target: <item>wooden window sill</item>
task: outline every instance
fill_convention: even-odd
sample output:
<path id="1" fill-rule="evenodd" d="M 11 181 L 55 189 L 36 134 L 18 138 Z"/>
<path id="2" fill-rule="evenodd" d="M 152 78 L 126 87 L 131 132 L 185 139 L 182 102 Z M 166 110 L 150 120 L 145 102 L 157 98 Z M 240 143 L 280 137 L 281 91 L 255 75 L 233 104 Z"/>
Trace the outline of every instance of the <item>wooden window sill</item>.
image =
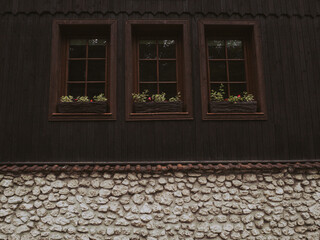
<path id="1" fill-rule="evenodd" d="M 127 117 L 127 121 L 141 121 L 160 120 L 193 120 L 193 118 L 190 114 L 189 112 L 159 112 L 157 113 L 130 113 L 128 119 Z"/>
<path id="2" fill-rule="evenodd" d="M 111 113 L 52 113 L 50 117 L 49 115 L 49 121 L 99 121 L 116 120 L 115 116 Z"/>
<path id="3" fill-rule="evenodd" d="M 256 112 L 254 113 L 206 113 L 206 114 L 203 118 L 203 120 L 267 120 L 267 117 L 265 113 L 261 112 Z"/>

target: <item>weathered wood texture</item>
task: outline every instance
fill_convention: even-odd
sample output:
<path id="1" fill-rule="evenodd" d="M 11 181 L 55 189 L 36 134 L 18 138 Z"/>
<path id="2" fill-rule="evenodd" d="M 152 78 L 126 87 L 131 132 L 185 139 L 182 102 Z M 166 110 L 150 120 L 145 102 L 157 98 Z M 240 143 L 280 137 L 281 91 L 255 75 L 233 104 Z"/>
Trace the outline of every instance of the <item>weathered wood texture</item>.
<path id="1" fill-rule="evenodd" d="M 229 0 L 223 1 L 197 0 L 112 0 L 108 1 L 94 0 L 66 0 L 48 1 L 0 0 L 0 95 L 0 162 L 7 162 L 55 162 L 64 161 L 79 162 L 174 161 L 233 160 L 237 161 L 254 160 L 270 161 L 285 160 L 320 159 L 320 13 L 320 2 L 316 0 L 270 0 L 266 1 L 246 0 Z M 117 97 L 117 120 L 102 122 L 48 122 L 48 111 L 52 28 L 52 21 L 57 18 L 102 19 L 110 18 L 118 20 Z M 126 19 L 156 19 L 187 19 L 191 22 L 192 75 L 194 120 L 178 121 L 147 121 L 125 122 L 125 46 L 124 28 Z M 199 71 L 199 47 L 197 21 L 203 17 L 222 19 L 244 19 L 257 20 L 261 25 L 263 63 L 268 117 L 268 121 L 202 121 L 201 114 Z"/>

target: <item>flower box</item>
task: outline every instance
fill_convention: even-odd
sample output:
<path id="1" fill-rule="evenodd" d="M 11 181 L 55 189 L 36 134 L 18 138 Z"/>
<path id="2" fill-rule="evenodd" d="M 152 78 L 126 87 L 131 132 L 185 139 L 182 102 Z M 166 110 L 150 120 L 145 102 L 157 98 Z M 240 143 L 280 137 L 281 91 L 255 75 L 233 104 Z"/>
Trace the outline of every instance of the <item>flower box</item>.
<path id="1" fill-rule="evenodd" d="M 103 113 L 107 112 L 107 102 L 61 102 L 57 104 L 57 109 L 59 113 Z"/>
<path id="2" fill-rule="evenodd" d="M 241 102 L 236 102 L 236 103 L 225 101 L 218 102 L 216 101 L 211 101 L 209 102 L 210 112 L 213 113 L 252 113 L 257 111 L 257 101 Z"/>
<path id="3" fill-rule="evenodd" d="M 134 112 L 137 113 L 147 113 L 166 112 L 182 112 L 182 102 L 134 102 L 133 104 Z"/>

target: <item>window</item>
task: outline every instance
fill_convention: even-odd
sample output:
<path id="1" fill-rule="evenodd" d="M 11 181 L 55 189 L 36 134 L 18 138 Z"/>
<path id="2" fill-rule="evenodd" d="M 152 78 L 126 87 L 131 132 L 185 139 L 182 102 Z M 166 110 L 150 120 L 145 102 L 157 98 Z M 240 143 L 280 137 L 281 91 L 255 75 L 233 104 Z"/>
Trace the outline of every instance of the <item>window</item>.
<path id="1" fill-rule="evenodd" d="M 52 57 L 50 93 L 49 112 L 49 120 L 57 121 L 62 120 L 111 120 L 115 119 L 116 113 L 116 99 L 115 95 L 116 83 L 116 49 L 116 22 L 112 20 L 56 20 L 53 24 Z M 93 104 L 89 105 L 89 112 L 84 112 L 73 110 L 70 112 L 59 112 L 58 106 L 61 96 L 70 95 L 76 98 L 78 96 L 88 96 L 90 99 L 102 93 L 107 97 L 107 108 L 104 104 L 103 112 L 99 113 L 90 112 Z"/>
<path id="2" fill-rule="evenodd" d="M 182 20 L 128 20 L 126 27 L 126 120 L 171 120 L 192 119 L 192 114 L 191 77 L 191 71 L 189 27 L 188 21 Z M 141 93 L 148 89 L 149 96 L 156 94 L 166 93 L 166 100 L 181 94 L 181 104 L 176 108 L 171 109 L 166 107 L 161 111 L 157 105 L 155 110 L 150 109 L 140 112 L 136 110 L 132 97 L 132 93 Z"/>
<path id="3" fill-rule="evenodd" d="M 258 34 L 259 30 L 256 22 L 252 21 L 220 21 L 208 19 L 199 22 L 199 34 L 201 74 L 202 116 L 203 120 L 262 120 L 266 119 L 266 110 L 264 94 L 264 87 L 262 75 L 262 67 L 261 58 L 260 39 Z M 252 113 L 242 113 L 238 112 L 222 113 L 216 113 L 210 112 L 209 103 L 211 90 L 218 90 L 222 83 L 224 91 L 224 98 L 228 98 L 231 95 L 237 95 L 241 94 L 245 91 L 254 95 L 257 102 L 257 111 Z"/>

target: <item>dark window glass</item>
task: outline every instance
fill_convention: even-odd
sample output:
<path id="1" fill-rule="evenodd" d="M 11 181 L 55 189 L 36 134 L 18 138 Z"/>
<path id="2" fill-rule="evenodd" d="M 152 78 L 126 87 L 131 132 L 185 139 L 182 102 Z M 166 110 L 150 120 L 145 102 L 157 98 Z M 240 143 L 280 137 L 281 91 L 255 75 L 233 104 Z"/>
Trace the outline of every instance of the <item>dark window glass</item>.
<path id="1" fill-rule="evenodd" d="M 229 61 L 229 81 L 238 81 L 245 82 L 245 68 L 244 61 Z"/>
<path id="2" fill-rule="evenodd" d="M 98 95 L 102 93 L 104 94 L 105 92 L 105 84 L 103 83 L 88 83 L 87 86 L 87 94 L 89 98 L 94 98 L 92 97 Z"/>
<path id="3" fill-rule="evenodd" d="M 230 84 L 230 95 L 239 95 L 243 93 L 243 91 L 246 91 L 246 84 Z"/>
<path id="4" fill-rule="evenodd" d="M 104 81 L 105 79 L 105 60 L 88 60 L 88 73 L 87 80 L 90 81 Z"/>
<path id="5" fill-rule="evenodd" d="M 157 62 L 155 61 L 141 61 L 139 62 L 140 66 L 139 72 L 140 74 L 140 80 L 141 82 L 148 81 L 157 81 Z"/>
<path id="6" fill-rule="evenodd" d="M 149 84 L 151 83 L 141 83 L 140 86 L 140 91 L 139 91 L 140 93 L 144 91 L 144 90 L 148 90 L 149 91 L 149 95 L 156 94 L 157 92 L 157 85 L 156 83 L 152 84 L 154 83 Z"/>
<path id="7" fill-rule="evenodd" d="M 85 84 L 78 84 L 72 83 L 74 84 L 68 84 L 68 91 L 67 95 L 71 95 L 75 98 L 77 98 L 79 96 L 84 96 L 85 94 Z"/>
<path id="8" fill-rule="evenodd" d="M 244 58 L 243 51 L 242 41 L 238 40 L 228 40 L 226 41 L 227 49 L 228 59 L 242 59 Z"/>
<path id="9" fill-rule="evenodd" d="M 170 83 L 164 84 L 166 83 L 161 84 L 160 82 L 159 87 L 159 93 L 165 92 L 166 94 L 166 98 L 167 100 L 172 97 L 175 97 L 177 94 L 177 88 L 175 83 Z"/>
<path id="10" fill-rule="evenodd" d="M 69 43 L 69 57 L 72 58 L 85 58 L 86 56 L 86 40 L 84 39 L 71 39 Z"/>
<path id="11" fill-rule="evenodd" d="M 158 41 L 158 44 L 159 58 L 176 58 L 176 45 L 175 40 L 160 40 L 162 41 Z"/>
<path id="12" fill-rule="evenodd" d="M 212 41 L 208 41 L 208 49 L 209 59 L 225 59 L 225 44 L 224 40 L 210 40 Z"/>
<path id="13" fill-rule="evenodd" d="M 210 81 L 219 82 L 223 81 L 227 81 L 226 63 L 225 61 L 211 61 L 209 62 L 210 72 Z"/>
<path id="14" fill-rule="evenodd" d="M 84 60 L 69 60 L 68 78 L 69 81 L 85 81 L 86 69 L 86 61 Z"/>
<path id="15" fill-rule="evenodd" d="M 106 40 L 104 39 L 89 39 L 88 44 L 88 57 L 91 58 L 105 58 L 106 48 Z"/>
<path id="16" fill-rule="evenodd" d="M 140 40 L 139 43 L 139 58 L 142 59 L 152 59 L 156 58 L 157 54 L 156 43 L 156 41 L 152 40 Z"/>
<path id="17" fill-rule="evenodd" d="M 165 61 L 161 60 L 163 61 L 159 61 L 159 81 L 176 81 L 176 62 L 174 61 Z"/>

